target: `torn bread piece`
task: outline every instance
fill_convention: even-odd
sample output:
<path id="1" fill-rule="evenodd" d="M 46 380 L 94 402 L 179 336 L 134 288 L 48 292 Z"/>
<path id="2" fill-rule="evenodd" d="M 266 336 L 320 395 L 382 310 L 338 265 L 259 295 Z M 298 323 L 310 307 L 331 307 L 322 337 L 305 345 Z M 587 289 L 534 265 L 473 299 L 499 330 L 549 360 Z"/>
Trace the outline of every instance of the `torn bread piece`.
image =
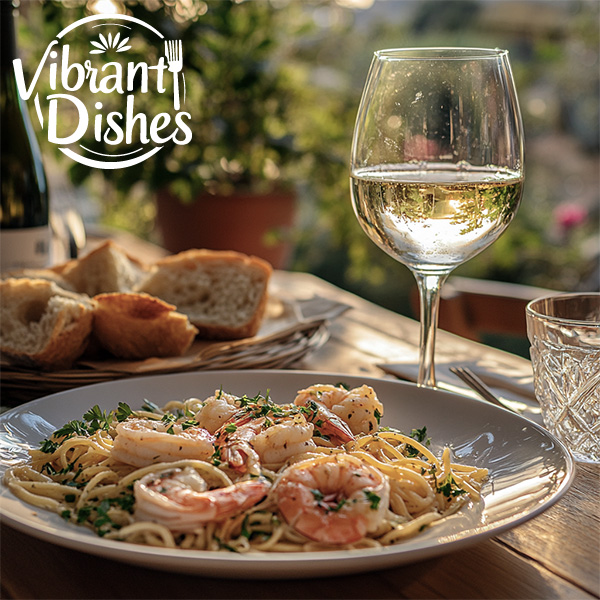
<path id="1" fill-rule="evenodd" d="M 197 333 L 197 329 L 190 323 L 187 316 L 176 311 L 176 307 L 148 294 L 128 293 L 108 293 L 95 296 L 96 305 L 93 330 L 96 338 L 104 348 L 116 357 L 128 359 L 143 359 L 153 357 L 161 357 L 180 356 L 188 350 Z"/>
<path id="2" fill-rule="evenodd" d="M 148 275 L 149 267 L 140 261 L 132 257 L 116 244 L 109 240 L 82 257 L 57 266 L 52 269 L 70 284 L 77 292 L 86 294 L 91 297 L 101 293 L 120 292 L 133 292 Z"/>
<path id="3" fill-rule="evenodd" d="M 69 368 L 83 354 L 92 330 L 94 303 L 88 297 L 64 290 L 51 281 L 40 279 L 15 279 L 11 278 L 0 282 L 0 351 L 17 363 L 45 370 L 57 370 Z"/>
<path id="4" fill-rule="evenodd" d="M 262 322 L 267 302 L 267 289 L 272 270 L 271 265 L 262 259 L 231 251 L 218 251 L 193 249 L 159 260 L 153 266 L 153 272 L 141 286 L 140 290 L 175 305 L 178 311 L 188 315 L 190 322 L 198 329 L 200 338 L 228 340 L 250 337 L 256 334 Z"/>

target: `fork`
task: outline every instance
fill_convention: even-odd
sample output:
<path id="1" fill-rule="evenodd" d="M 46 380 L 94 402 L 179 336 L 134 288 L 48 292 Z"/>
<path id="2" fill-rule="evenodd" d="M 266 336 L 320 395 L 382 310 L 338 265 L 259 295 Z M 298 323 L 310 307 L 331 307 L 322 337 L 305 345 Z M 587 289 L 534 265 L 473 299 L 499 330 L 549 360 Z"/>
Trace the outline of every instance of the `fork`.
<path id="1" fill-rule="evenodd" d="M 464 367 L 451 367 L 448 369 L 466 383 L 469 387 L 477 392 L 484 399 L 489 402 L 496 405 L 516 413 L 517 411 L 503 403 L 499 399 L 482 380 L 469 369 Z"/>
<path id="2" fill-rule="evenodd" d="M 178 73 L 182 70 L 183 64 L 182 43 L 180 39 L 179 41 L 165 41 L 165 54 L 168 64 L 168 70 L 173 73 L 174 85 L 174 109 L 179 111 L 180 105 L 179 92 L 178 77 Z"/>

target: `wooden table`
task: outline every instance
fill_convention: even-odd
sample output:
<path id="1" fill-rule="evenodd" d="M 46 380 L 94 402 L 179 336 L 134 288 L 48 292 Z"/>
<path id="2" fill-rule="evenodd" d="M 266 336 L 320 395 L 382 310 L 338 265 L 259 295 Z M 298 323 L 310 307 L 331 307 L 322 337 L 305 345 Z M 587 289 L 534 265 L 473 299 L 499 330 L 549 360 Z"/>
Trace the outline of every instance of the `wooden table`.
<path id="1" fill-rule="evenodd" d="M 600 598 L 600 485 L 600 465 L 578 463 L 574 485 L 559 502 L 540 516 L 500 536 L 442 557 L 407 566 L 372 573 L 319 579 L 274 581 L 226 580 L 165 573 L 115 562 L 49 544 L 2 526 L 1 562 L 2 594 L 4 598 L 361 598 L 562 598 Z M 352 308 L 331 324 L 329 342 L 305 358 L 296 368 L 380 377 L 385 373 L 376 365 L 393 359 L 409 365 L 417 361 L 418 323 L 390 312 L 307 274 L 279 272 L 275 274 L 273 282 L 299 298 L 317 294 L 348 303 Z M 520 377 L 531 377 L 531 366 L 526 360 L 441 332 L 438 341 L 440 363 L 498 365 L 499 370 L 509 371 Z"/>

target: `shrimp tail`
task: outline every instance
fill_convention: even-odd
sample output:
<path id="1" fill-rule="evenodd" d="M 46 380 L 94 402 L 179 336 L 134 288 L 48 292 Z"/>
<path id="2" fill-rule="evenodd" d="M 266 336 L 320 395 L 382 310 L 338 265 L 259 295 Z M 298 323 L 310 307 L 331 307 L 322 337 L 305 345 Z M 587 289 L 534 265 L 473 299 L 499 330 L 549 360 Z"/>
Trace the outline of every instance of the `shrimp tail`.
<path id="1" fill-rule="evenodd" d="M 218 453 L 218 458 L 236 472 L 240 474 L 252 473 L 256 474 L 260 472 L 260 458 L 252 446 L 251 442 L 260 426 L 258 419 L 253 422 L 246 414 L 231 419 L 218 430 L 215 435 L 215 447 Z"/>
<path id="2" fill-rule="evenodd" d="M 304 413 L 307 421 L 313 424 L 320 437 L 339 445 L 355 440 L 355 437 L 347 424 L 339 417 L 325 406 L 313 400 L 308 400 L 304 406 Z"/>
<path id="3" fill-rule="evenodd" d="M 258 455 L 249 443 L 245 441 L 238 441 L 228 444 L 222 447 L 221 452 L 221 460 L 227 464 L 231 469 L 238 473 L 243 474 L 247 473 L 260 472 L 260 468 L 256 469 L 260 463 L 260 459 Z"/>

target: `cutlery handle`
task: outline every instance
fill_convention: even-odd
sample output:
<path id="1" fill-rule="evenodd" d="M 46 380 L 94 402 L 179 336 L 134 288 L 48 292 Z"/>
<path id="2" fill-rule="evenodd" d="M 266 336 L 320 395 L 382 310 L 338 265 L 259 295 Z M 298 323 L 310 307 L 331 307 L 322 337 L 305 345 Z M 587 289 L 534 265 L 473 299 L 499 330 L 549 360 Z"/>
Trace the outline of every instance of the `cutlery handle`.
<path id="1" fill-rule="evenodd" d="M 179 91 L 178 78 L 178 74 L 176 71 L 173 78 L 174 82 L 174 109 L 179 111 L 180 107 Z"/>

